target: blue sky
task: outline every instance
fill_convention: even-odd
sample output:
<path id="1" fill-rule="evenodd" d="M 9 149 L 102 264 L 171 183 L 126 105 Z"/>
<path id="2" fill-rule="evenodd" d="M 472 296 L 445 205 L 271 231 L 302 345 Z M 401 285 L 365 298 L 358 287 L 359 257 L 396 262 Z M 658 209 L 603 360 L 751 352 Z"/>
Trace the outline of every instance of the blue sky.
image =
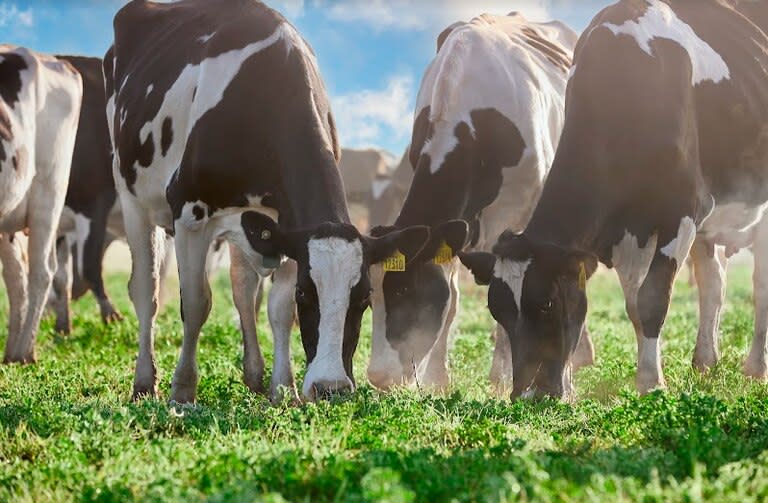
<path id="1" fill-rule="evenodd" d="M 382 147 L 399 156 L 409 140 L 415 99 L 422 74 L 434 54 L 436 37 L 444 27 L 457 20 L 465 20 L 484 12 L 503 14 L 517 10 L 536 20 L 560 19 L 580 32 L 598 11 L 614 0 L 266 0 L 267 4 L 282 12 L 296 25 L 318 54 L 321 70 L 331 96 L 343 145 L 350 147 Z M 121 0 L 0 0 L 0 41 L 27 46 L 43 52 L 102 56 L 110 44 L 113 15 L 125 1 Z"/>

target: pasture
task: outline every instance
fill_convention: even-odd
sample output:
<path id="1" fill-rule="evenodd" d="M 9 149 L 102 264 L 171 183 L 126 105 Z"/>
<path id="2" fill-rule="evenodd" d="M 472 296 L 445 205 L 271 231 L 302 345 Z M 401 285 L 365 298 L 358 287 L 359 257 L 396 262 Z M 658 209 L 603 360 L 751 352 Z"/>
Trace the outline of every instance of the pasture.
<path id="1" fill-rule="evenodd" d="M 75 303 L 74 331 L 68 338 L 55 335 L 51 318 L 45 320 L 39 337 L 37 366 L 0 366 L 0 501 L 607 501 L 764 501 L 768 496 L 768 387 L 743 378 L 739 368 L 752 334 L 751 266 L 731 266 L 727 309 L 723 321 L 722 363 L 704 378 L 692 371 L 690 363 L 697 325 L 696 291 L 680 280 L 665 331 L 664 363 L 670 390 L 640 398 L 634 390 L 635 340 L 614 273 L 600 273 L 589 285 L 591 304 L 588 323 L 596 344 L 597 364 L 577 374 L 578 401 L 572 405 L 551 401 L 532 403 L 493 398 L 487 389 L 491 320 L 485 306 L 484 290 L 466 285 L 452 359 L 453 391 L 438 397 L 414 390 L 381 395 L 366 383 L 365 369 L 370 347 L 370 313 L 365 316 L 355 371 L 360 390 L 353 396 L 315 404 L 271 406 L 265 398 L 250 395 L 241 381 L 240 335 L 233 311 L 227 274 L 214 280 L 214 312 L 204 329 L 200 347 L 201 378 L 197 406 L 172 407 L 164 400 L 129 403 L 138 330 L 125 287 L 127 274 L 112 272 L 107 283 L 119 308 L 128 315 L 124 322 L 104 327 L 91 296 Z M 167 397 L 181 339 L 177 296 L 159 317 L 157 347 L 163 397 Z M 259 333 L 267 361 L 271 364 L 271 338 L 263 311 Z M 294 369 L 303 369 L 303 353 L 296 330 L 293 338 Z M 7 308 L 2 294 L 0 326 L 5 327 Z"/>

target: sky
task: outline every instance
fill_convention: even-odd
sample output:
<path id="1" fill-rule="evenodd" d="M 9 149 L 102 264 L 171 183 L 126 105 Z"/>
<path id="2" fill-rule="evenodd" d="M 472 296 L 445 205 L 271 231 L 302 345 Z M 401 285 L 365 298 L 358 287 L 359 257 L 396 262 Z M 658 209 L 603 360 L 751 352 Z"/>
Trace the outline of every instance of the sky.
<path id="1" fill-rule="evenodd" d="M 416 96 L 424 70 L 434 56 L 437 36 L 447 26 L 458 20 L 467 20 L 482 13 L 505 14 L 518 10 L 534 21 L 561 20 L 580 33 L 599 11 L 614 0 L 264 0 L 267 4 L 284 14 L 299 30 L 317 53 L 321 72 L 327 86 L 343 146 L 354 148 L 383 148 L 398 156 L 403 152 L 410 138 Z M 102 56 L 111 43 L 113 15 L 126 2 L 122 0 L 0 0 L 0 43 L 11 43 L 50 53 Z"/>

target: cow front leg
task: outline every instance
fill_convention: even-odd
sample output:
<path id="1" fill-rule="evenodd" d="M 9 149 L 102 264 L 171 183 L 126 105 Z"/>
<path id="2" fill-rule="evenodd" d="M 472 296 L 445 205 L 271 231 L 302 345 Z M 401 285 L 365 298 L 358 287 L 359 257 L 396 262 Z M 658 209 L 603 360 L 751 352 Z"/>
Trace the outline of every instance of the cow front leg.
<path id="1" fill-rule="evenodd" d="M 436 391 L 444 391 L 450 386 L 450 379 L 448 367 L 448 355 L 453 325 L 458 314 L 460 303 L 460 292 L 458 284 L 459 275 L 457 270 L 452 273 L 450 283 L 450 297 L 444 322 L 437 339 L 427 355 L 426 359 L 426 365 L 421 375 L 420 381 L 426 388 L 430 388 Z"/>
<path id="2" fill-rule="evenodd" d="M 719 330 L 721 314 L 726 292 L 726 272 L 727 260 L 724 249 L 716 246 L 699 235 L 691 250 L 691 259 L 699 294 L 699 327 L 693 359 L 693 366 L 701 372 L 706 372 L 717 364 L 720 356 L 719 351 Z"/>
<path id="3" fill-rule="evenodd" d="M 52 285 L 53 294 L 52 296 L 52 305 L 56 320 L 55 323 L 55 330 L 60 333 L 65 334 L 71 333 L 71 311 L 70 306 L 72 298 L 72 262 L 71 247 L 67 238 L 64 236 L 57 238 L 56 245 L 56 261 L 57 265 Z"/>
<path id="4" fill-rule="evenodd" d="M 280 402 L 286 397 L 295 402 L 299 401 L 292 369 L 290 344 L 292 328 L 295 322 L 296 310 L 295 292 L 297 275 L 297 267 L 296 262 L 287 259 L 275 272 L 273 276 L 273 284 L 268 299 L 268 314 L 274 342 L 274 356 L 272 376 L 270 386 L 270 394 L 273 402 Z"/>
<path id="5" fill-rule="evenodd" d="M 513 374 L 511 344 L 509 336 L 505 329 L 499 324 L 497 324 L 492 335 L 494 342 L 494 349 L 490 374 L 490 381 L 495 391 L 500 396 L 507 396 L 512 389 L 513 381 Z"/>
<path id="6" fill-rule="evenodd" d="M 139 324 L 139 350 L 136 363 L 132 400 L 137 400 L 144 397 L 157 397 L 157 372 L 154 352 L 155 322 L 159 299 L 159 266 L 163 256 L 163 242 L 160 230 L 151 223 L 146 212 L 128 196 L 122 198 L 123 216 L 126 229 L 126 234 L 132 258 L 132 270 L 129 285 L 129 294 L 133 304 Z"/>
<path id="7" fill-rule="evenodd" d="M 574 373 L 580 369 L 586 367 L 593 365 L 595 360 L 595 355 L 594 346 L 589 332 L 585 324 L 583 329 L 572 358 L 572 366 L 571 371 Z"/>
<path id="8" fill-rule="evenodd" d="M 261 352 L 257 336 L 258 308 L 257 301 L 261 287 L 262 279 L 250 265 L 242 252 L 237 246 L 230 244 L 230 273 L 234 303 L 239 313 L 244 349 L 243 362 L 244 382 L 251 392 L 263 394 L 265 390 L 263 379 L 265 366 L 264 359 Z"/>
<path id="9" fill-rule="evenodd" d="M 179 403 L 194 403 L 198 381 L 197 348 L 201 328 L 209 316 L 212 304 L 211 291 L 207 276 L 206 265 L 209 243 L 208 234 L 203 230 L 191 230 L 184 228 L 184 224 L 176 222 L 176 257 L 179 274 L 181 302 L 181 310 L 184 329 L 183 341 L 179 359 L 174 375 L 172 384 L 171 401 Z"/>
<path id="10" fill-rule="evenodd" d="M 94 293 L 100 308 L 101 317 L 104 323 L 110 323 L 122 320 L 122 315 L 113 305 L 106 291 L 103 278 L 103 260 L 105 252 L 107 218 L 109 207 L 99 210 L 92 220 L 77 219 L 76 224 L 78 228 L 77 236 L 78 262 L 81 267 L 82 275 L 87 285 Z M 89 228 L 79 228 L 87 225 Z"/>
<path id="11" fill-rule="evenodd" d="M 27 309 L 28 296 L 27 283 L 27 261 L 25 247 L 20 232 L 16 234 L 0 234 L 0 262 L 2 262 L 2 272 L 9 301 L 8 336 L 5 357 L 5 363 L 11 362 L 8 357 L 9 349 L 18 345 L 22 326 Z"/>
<path id="12" fill-rule="evenodd" d="M 768 380 L 768 217 L 765 217 L 758 226 L 753 245 L 754 263 L 753 280 L 755 317 L 753 342 L 748 356 L 744 362 L 743 369 L 745 375 L 763 381 Z"/>

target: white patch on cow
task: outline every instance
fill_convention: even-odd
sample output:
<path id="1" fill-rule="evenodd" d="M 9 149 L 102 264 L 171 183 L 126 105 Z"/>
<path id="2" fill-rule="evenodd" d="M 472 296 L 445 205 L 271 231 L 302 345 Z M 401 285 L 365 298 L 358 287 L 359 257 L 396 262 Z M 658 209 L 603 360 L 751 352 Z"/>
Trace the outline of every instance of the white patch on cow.
<path id="1" fill-rule="evenodd" d="M 697 231 L 695 223 L 693 219 L 689 217 L 684 217 L 680 223 L 677 235 L 671 242 L 664 247 L 660 249 L 660 253 L 671 259 L 675 260 L 678 267 L 682 266 L 689 252 L 696 235 Z"/>
<path id="2" fill-rule="evenodd" d="M 512 291 L 517 308 L 520 309 L 521 305 L 522 291 L 526 272 L 531 263 L 531 260 L 523 261 L 516 261 L 505 259 L 497 259 L 494 268 L 494 276 L 502 280 Z"/>
<path id="3" fill-rule="evenodd" d="M 617 35 L 624 34 L 634 38 L 642 50 L 652 57 L 654 56 L 650 43 L 653 39 L 660 38 L 667 39 L 675 42 L 685 49 L 689 56 L 692 66 L 692 84 L 697 85 L 705 81 L 711 81 L 716 84 L 724 80 L 730 79 L 730 71 L 728 66 L 721 56 L 706 42 L 699 37 L 690 26 L 679 19 L 671 7 L 667 4 L 659 0 L 648 0 L 649 7 L 643 16 L 636 21 L 630 20 L 621 25 L 607 23 L 603 25 Z"/>
<path id="4" fill-rule="evenodd" d="M 204 44 L 208 42 L 209 40 L 215 36 L 216 32 L 213 32 L 213 33 L 206 35 L 204 35 L 198 38 L 198 41 Z"/>
<path id="5" fill-rule="evenodd" d="M 371 189 L 372 196 L 374 200 L 379 200 L 387 189 L 393 182 L 389 179 L 379 179 L 373 181 Z"/>
<path id="6" fill-rule="evenodd" d="M 198 201 L 185 203 L 182 209 L 180 218 L 177 221 L 177 223 L 192 231 L 199 230 L 205 225 L 208 220 L 208 205 L 199 200 Z M 195 208 L 199 208 L 203 213 L 203 218 L 198 218 L 195 214 Z"/>
<path id="7" fill-rule="evenodd" d="M 91 232 L 91 219 L 82 214 L 76 213 L 74 215 L 76 250 L 76 263 L 80 274 L 83 274 L 84 268 L 84 252 L 85 244 Z"/>
<path id="8" fill-rule="evenodd" d="M 148 97 L 152 92 L 154 88 L 154 84 L 150 84 L 147 88 L 145 95 L 145 97 Z"/>
<path id="9" fill-rule="evenodd" d="M 574 63 L 570 68 L 567 75 L 567 80 L 571 81 L 570 80 L 575 74 L 577 67 L 576 63 L 575 65 Z"/>
<path id="10" fill-rule="evenodd" d="M 618 275 L 626 296 L 634 302 L 640 287 L 647 275 L 654 257 L 657 243 L 657 235 L 651 236 L 644 247 L 640 247 L 637 237 L 626 230 L 624 237 L 612 250 L 611 260 Z"/>
<path id="11" fill-rule="evenodd" d="M 710 215 L 702 225 L 699 231 L 709 241 L 715 244 L 725 246 L 727 255 L 731 256 L 741 249 L 751 246 L 755 238 L 755 230 L 768 209 L 768 205 L 750 206 L 740 203 L 730 203 L 722 205 L 716 205 Z"/>
<path id="12" fill-rule="evenodd" d="M 311 239 L 308 244 L 310 275 L 317 290 L 320 315 L 318 330 L 318 342 L 316 356 L 308 367 L 303 387 L 303 393 L 306 398 L 315 399 L 314 386 L 321 383 L 332 387 L 341 384 L 351 387 L 352 383 L 347 376 L 342 361 L 342 352 L 345 322 L 350 300 L 350 291 L 360 281 L 363 262 L 363 245 L 358 239 L 352 242 L 336 237 L 329 238 Z"/>
<path id="13" fill-rule="evenodd" d="M 393 385 L 399 384 L 403 373 L 403 367 L 400 361 L 399 354 L 392 346 L 386 336 L 387 313 L 383 290 L 383 283 L 384 273 L 383 268 L 379 263 L 370 267 L 371 286 L 373 290 L 371 298 L 372 304 L 372 348 L 367 372 L 370 383 L 380 389 L 386 389 Z"/>

